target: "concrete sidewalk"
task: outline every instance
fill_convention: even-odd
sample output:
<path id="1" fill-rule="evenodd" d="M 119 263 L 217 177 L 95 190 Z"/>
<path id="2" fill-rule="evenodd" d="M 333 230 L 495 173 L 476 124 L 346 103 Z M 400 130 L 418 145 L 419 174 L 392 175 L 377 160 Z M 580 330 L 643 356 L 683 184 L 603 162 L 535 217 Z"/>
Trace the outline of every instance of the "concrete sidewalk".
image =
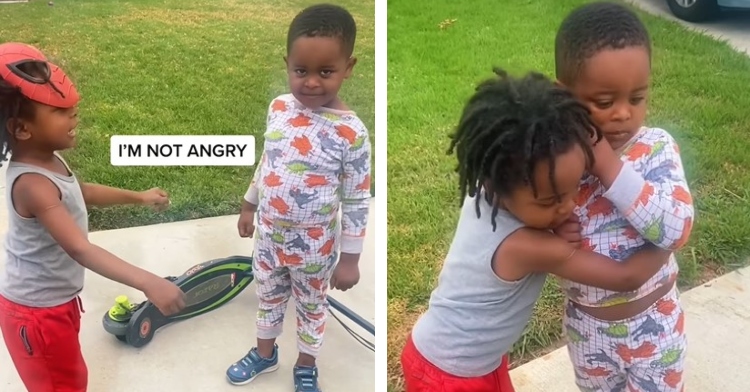
<path id="1" fill-rule="evenodd" d="M 89 392 L 216 391 L 290 391 L 294 390 L 291 372 L 297 357 L 294 302 L 289 303 L 284 333 L 278 342 L 280 347 L 280 368 L 277 372 L 264 375 L 244 387 L 231 386 L 226 380 L 224 374 L 227 367 L 246 353 L 255 342 L 254 316 L 257 309 L 255 285 L 251 284 L 242 294 L 223 307 L 210 313 L 166 327 L 158 332 L 151 343 L 139 350 L 125 345 L 102 329 L 101 318 L 113 304 L 116 296 L 126 294 L 134 303 L 146 300 L 141 293 L 106 279 L 89 271 L 82 296 L 84 309 L 80 339 L 89 368 Z M 197 263 L 232 255 L 252 255 L 252 240 L 239 238 L 236 232 L 236 215 L 198 220 L 91 233 L 90 240 L 128 261 L 162 276 L 179 275 Z M 329 317 L 324 345 L 319 361 L 321 387 L 327 392 L 374 391 L 374 354 L 359 343 L 333 318 Z M 330 295 L 374 324 L 375 277 L 374 272 L 374 219 L 370 219 L 369 233 L 360 265 L 362 279 L 355 288 L 346 292 L 332 290 Z M 4 346 L 0 353 L 0 392 L 25 392 Z M 337 314 L 350 328 L 374 344 L 374 338 L 348 319 Z M 0 209 L 1 237 L 5 236 L 6 209 L 4 199 Z M 371 210 L 371 218 L 377 213 Z M 4 186 L 4 171 L 1 179 Z"/>
<path id="2" fill-rule="evenodd" d="M 689 339 L 685 373 L 686 379 L 685 391 L 701 392 L 747 392 L 750 388 L 750 376 L 740 371 L 747 363 L 750 351 L 750 340 L 745 338 L 750 332 L 750 266 L 718 278 L 710 282 L 683 293 L 680 298 L 686 312 L 685 331 Z M 511 371 L 511 376 L 518 392 L 539 392 L 544 391 L 567 392 L 579 392 L 574 383 L 574 374 L 566 349 L 562 348 L 540 358 L 534 360 Z"/>

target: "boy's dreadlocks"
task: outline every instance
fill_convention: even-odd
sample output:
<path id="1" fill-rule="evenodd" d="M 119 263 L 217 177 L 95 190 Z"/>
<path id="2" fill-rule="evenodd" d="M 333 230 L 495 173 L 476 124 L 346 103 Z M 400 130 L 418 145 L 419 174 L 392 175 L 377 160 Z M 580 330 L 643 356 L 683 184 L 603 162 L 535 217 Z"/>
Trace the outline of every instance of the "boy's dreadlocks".
<path id="1" fill-rule="evenodd" d="M 568 151 L 577 144 L 581 146 L 587 157 L 589 165 L 593 164 L 592 137 L 601 140 L 601 132 L 590 119 L 588 109 L 575 99 L 571 93 L 556 85 L 540 73 L 532 72 L 521 78 L 510 78 L 505 71 L 495 68 L 498 77 L 481 83 L 466 105 L 456 131 L 452 136 L 448 154 L 456 151 L 458 162 L 459 184 L 463 201 L 467 194 L 472 197 L 484 188 L 488 200 L 506 196 L 516 187 L 529 184 L 536 196 L 537 190 L 534 178 L 534 169 L 539 162 L 550 161 L 550 180 L 557 195 L 554 179 L 554 162 L 556 157 Z M 493 208 L 492 222 L 494 229 L 497 210 L 496 204 Z M 477 215 L 479 216 L 479 198 L 477 198 Z"/>
<path id="2" fill-rule="evenodd" d="M 8 129 L 9 124 L 9 120 L 26 119 L 28 120 L 34 118 L 34 106 L 31 100 L 24 96 L 19 88 L 10 85 L 0 77 L 0 166 L 8 159 L 8 155 L 12 152 L 11 137 L 11 129 Z M 28 73 L 36 75 L 32 71 Z"/>

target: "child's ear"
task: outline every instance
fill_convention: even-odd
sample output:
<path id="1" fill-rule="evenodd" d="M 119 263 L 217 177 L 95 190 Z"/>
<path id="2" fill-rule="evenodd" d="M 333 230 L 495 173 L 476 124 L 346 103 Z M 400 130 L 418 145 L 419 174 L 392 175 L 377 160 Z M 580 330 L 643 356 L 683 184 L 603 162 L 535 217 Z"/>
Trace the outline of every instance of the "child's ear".
<path id="1" fill-rule="evenodd" d="M 347 67 L 345 75 L 345 78 L 348 79 L 351 75 L 353 69 L 357 62 L 357 57 L 350 57 L 348 61 L 347 62 Z"/>
<path id="2" fill-rule="evenodd" d="M 11 118 L 6 123 L 6 129 L 9 134 L 16 140 L 28 140 L 31 136 L 24 122 L 17 119 Z"/>

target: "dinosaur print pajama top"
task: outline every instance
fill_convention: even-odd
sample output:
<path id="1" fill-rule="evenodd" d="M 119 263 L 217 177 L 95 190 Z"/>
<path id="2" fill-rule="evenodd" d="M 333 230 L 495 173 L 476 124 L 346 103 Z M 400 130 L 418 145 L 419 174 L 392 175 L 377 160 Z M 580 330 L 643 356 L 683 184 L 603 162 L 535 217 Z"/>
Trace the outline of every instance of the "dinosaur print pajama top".
<path id="1" fill-rule="evenodd" d="M 680 305 L 676 287 L 648 310 L 631 319 L 614 322 L 599 320 L 571 306 L 570 301 L 586 306 L 605 307 L 636 300 L 647 295 L 676 277 L 679 268 L 673 254 L 659 272 L 636 291 L 621 293 L 584 285 L 561 279 L 561 286 L 567 293 L 567 303 L 564 324 L 570 356 L 576 371 L 576 382 L 582 391 L 608 391 L 679 392 L 682 388 L 682 373 L 687 342 L 684 333 L 684 313 Z M 617 261 L 623 261 L 644 246 L 647 241 L 667 250 L 676 250 L 685 245 L 691 232 L 694 215 L 694 207 L 675 140 L 664 129 L 643 127 L 623 149 L 621 157 L 625 164 L 619 176 L 607 191 L 593 175 L 583 178 L 577 202 L 577 211 L 582 227 L 583 249 L 600 253 Z"/>
<path id="2" fill-rule="evenodd" d="M 302 106 L 290 93 L 275 98 L 269 107 L 263 152 L 245 198 L 249 202 L 258 206 L 255 240 L 254 274 L 260 303 L 257 318 L 258 337 L 262 339 L 277 338 L 281 333 L 287 302 L 292 295 L 296 304 L 298 347 L 301 352 L 316 356 L 322 343 L 327 311 L 326 295 L 329 281 L 340 252 L 359 254 L 362 250 L 369 209 L 371 166 L 370 162 L 371 146 L 367 129 L 354 112 L 323 108 L 314 111 Z"/>

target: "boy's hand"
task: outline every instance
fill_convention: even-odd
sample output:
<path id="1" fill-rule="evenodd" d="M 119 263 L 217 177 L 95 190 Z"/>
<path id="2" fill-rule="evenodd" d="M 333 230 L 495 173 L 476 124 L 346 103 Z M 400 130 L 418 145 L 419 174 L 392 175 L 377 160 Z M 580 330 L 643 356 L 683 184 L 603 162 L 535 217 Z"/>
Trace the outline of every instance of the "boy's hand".
<path id="1" fill-rule="evenodd" d="M 173 283 L 168 280 L 158 277 L 154 277 L 147 285 L 144 290 L 144 293 L 149 301 L 150 301 L 166 316 L 174 314 L 182 310 L 185 306 L 185 295 L 183 291 Z"/>
<path id="2" fill-rule="evenodd" d="M 597 144 L 593 146 L 593 150 L 595 162 L 591 170 L 591 174 L 598 178 L 604 186 L 608 189 L 619 174 L 622 167 L 623 163 L 614 151 L 608 141 L 603 137 Z"/>
<path id="3" fill-rule="evenodd" d="M 601 173 L 603 169 L 604 169 L 613 162 L 612 158 L 616 157 L 612 148 L 610 144 L 605 137 L 600 140 L 600 141 L 592 146 L 593 151 L 595 160 L 594 164 L 591 170 L 592 174 L 597 175 Z"/>
<path id="4" fill-rule="evenodd" d="M 166 192 L 158 188 L 153 188 L 146 191 L 141 192 L 142 204 L 150 207 L 157 211 L 162 211 L 167 209 L 170 203 L 168 195 Z"/>
<path id="5" fill-rule="evenodd" d="M 345 291 L 351 288 L 358 283 L 360 276 L 358 265 L 360 255 L 358 254 L 342 253 L 339 261 L 333 272 L 330 282 L 330 287 L 333 289 L 338 289 L 342 291 Z"/>
<path id="6" fill-rule="evenodd" d="M 254 212 L 245 210 L 242 210 L 239 217 L 238 224 L 238 230 L 240 237 L 245 238 L 252 237 L 254 233 L 255 228 L 254 223 Z"/>
<path id="7" fill-rule="evenodd" d="M 566 221 L 552 231 L 557 235 L 569 243 L 577 248 L 580 248 L 582 239 L 581 230 L 581 226 L 578 217 L 575 213 L 572 213 L 570 217 Z"/>

